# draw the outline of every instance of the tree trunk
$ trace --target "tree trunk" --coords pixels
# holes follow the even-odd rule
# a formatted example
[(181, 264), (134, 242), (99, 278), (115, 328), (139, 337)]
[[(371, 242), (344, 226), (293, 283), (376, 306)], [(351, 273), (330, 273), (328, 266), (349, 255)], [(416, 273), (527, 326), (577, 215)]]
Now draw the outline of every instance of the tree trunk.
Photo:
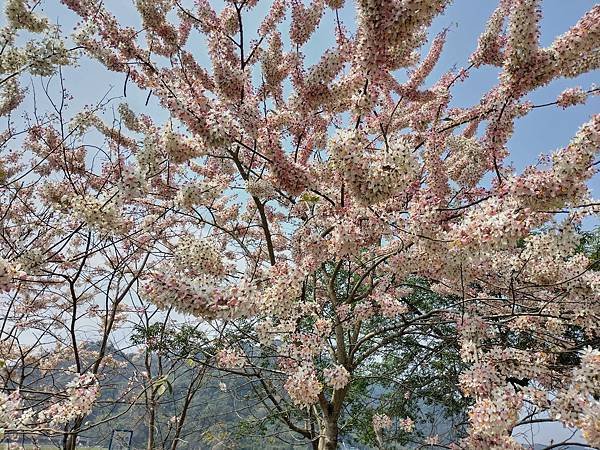
[(67, 437), (65, 445), (65, 450), (75, 450), (76, 446), (77, 435), (75, 434), (71, 434)]
[(319, 440), (318, 450), (333, 450), (337, 449), (338, 441), (338, 427), (337, 420), (329, 419), (323, 422), (324, 427), (321, 431), (321, 436)]
[(195, 393), (188, 391), (181, 414), (177, 421), (176, 426), (176, 431), (169, 450), (176, 450), (180, 440), (180, 436), (186, 420), (187, 412), (192, 400)]
[(83, 423), (84, 419), (84, 416), (80, 416), (75, 419), (72, 429), (72, 431), (70, 434), (66, 435), (66, 439), (63, 440), (63, 445), (65, 450), (75, 450), (77, 445), (78, 432), (77, 432)]
[(155, 406), (154, 397), (152, 394), (151, 402), (149, 410), (148, 424), (147, 437), (147, 450), (154, 450), (155, 444)]

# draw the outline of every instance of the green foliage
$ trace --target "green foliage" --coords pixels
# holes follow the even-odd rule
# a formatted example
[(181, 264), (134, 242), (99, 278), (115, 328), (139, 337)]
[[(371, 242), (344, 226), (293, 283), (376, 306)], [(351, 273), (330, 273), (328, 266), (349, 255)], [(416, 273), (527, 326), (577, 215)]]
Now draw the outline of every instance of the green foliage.
[(577, 251), (584, 254), (591, 260), (594, 262), (593, 269), (596, 270), (600, 270), (600, 227), (597, 227), (590, 231), (579, 231), (581, 237)]
[(170, 353), (184, 357), (196, 355), (200, 352), (207, 352), (209, 341), (204, 333), (198, 330), (198, 328), (185, 324), (179, 327), (170, 326), (166, 326), (162, 323), (155, 323), (145, 327), (139, 324), (135, 325), (131, 336), (131, 340), (134, 345), (145, 345), (152, 352)]

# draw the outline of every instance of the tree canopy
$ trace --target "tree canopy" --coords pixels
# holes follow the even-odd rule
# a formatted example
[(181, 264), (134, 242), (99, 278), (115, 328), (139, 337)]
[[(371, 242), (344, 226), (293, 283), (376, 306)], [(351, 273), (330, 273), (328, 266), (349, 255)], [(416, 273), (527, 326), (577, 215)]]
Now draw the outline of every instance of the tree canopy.
[[(576, 87), (577, 78), (600, 67), (600, 4), (592, 8), (547, 46), (540, 44), (541, 0), (500, 0), (463, 66), (434, 73), (451, 29), (429, 38), (431, 23), (449, 7), (449, 0), (193, 0), (134, 0), (132, 16), (110, 2), (95, 0), (6, 0), (6, 25), (0, 31), (0, 302), (3, 317), (0, 332), (0, 431), (8, 440), (41, 435), (58, 438), (64, 450), (73, 450), (83, 434), (137, 410), (145, 419), (147, 449), (181, 447), (193, 425), (186, 422), (204, 389), (218, 387), (244, 400), (235, 437), (217, 428), (199, 447), (226, 448), (242, 444), (242, 436), (257, 433), (320, 450), (336, 449), (344, 439), (374, 447), (426, 446), (457, 449), (524, 449), (523, 428), (551, 421), (579, 430), (581, 446), (600, 447), (600, 285), (598, 233), (587, 230), (600, 208), (589, 190), (600, 162), (600, 114), (588, 117), (564, 148), (547, 150), (537, 163), (518, 170), (510, 163), (515, 151), (509, 143), (516, 124), (542, 108), (566, 108), (592, 101), (599, 89)], [(92, 58), (103, 71), (118, 73), (124, 81), (122, 96), (92, 92), (87, 106), (73, 110), (69, 84), (92, 74), (79, 65)], [(456, 106), (452, 93), (482, 70), (497, 70), (498, 78), (473, 104)], [(532, 103), (529, 94), (559, 79), (573, 79), (573, 85), (545, 104)], [(46, 4), (79, 18), (74, 31), (69, 33), (40, 11)], [(315, 56), (310, 46), (325, 18), (331, 19), (329, 47)], [(154, 109), (134, 107), (127, 100), (133, 89), (160, 105)], [(344, 9), (354, 9), (351, 22), (341, 18)], [(165, 422), (165, 407), (176, 412)]]

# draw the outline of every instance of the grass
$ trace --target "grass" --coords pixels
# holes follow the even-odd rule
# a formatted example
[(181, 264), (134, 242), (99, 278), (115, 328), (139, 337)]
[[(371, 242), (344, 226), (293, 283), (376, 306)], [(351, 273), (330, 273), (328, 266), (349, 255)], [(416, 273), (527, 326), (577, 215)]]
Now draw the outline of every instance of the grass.
[[(24, 447), (24, 450), (58, 450), (58, 447), (54, 446), (43, 445), (39, 446), (29, 445), (26, 444)], [(77, 446), (78, 449), (85, 450), (107, 450), (106, 448), (102, 447), (95, 447)], [(0, 446), (0, 450), (4, 450), (4, 446)]]

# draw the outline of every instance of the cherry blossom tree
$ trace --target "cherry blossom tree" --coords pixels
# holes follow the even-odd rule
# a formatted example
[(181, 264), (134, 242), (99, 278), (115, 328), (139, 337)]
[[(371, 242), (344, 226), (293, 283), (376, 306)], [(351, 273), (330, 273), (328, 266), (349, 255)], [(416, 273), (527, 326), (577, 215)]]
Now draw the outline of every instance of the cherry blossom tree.
[[(62, 437), (64, 448), (74, 449), (79, 433), (98, 425), (85, 420), (100, 394), (104, 377), (124, 368), (113, 356), (130, 343), (114, 335), (132, 319), (131, 313), (148, 310), (136, 294), (140, 277), (154, 252), (156, 240), (144, 232), (144, 212), (139, 210), (124, 221), (119, 209), (127, 207), (121, 198), (128, 175), (119, 156), (121, 144), (114, 137), (113, 123), (105, 124), (97, 116), (107, 105), (106, 97), (86, 110), (71, 114), (69, 104), (72, 98), (66, 89), (62, 68), (76, 63), (76, 48), (68, 48), (59, 28), (50, 24), (49, 20), (38, 15), (24, 2), (8, 1), (5, 9), (8, 25), (1, 30), (0, 83), (3, 93), (0, 114), (6, 122), (0, 138), (0, 196), (1, 200), (0, 309), (1, 313), (0, 346), (1, 383), (0, 404), (0, 434), (10, 436), (26, 433), (30, 436)], [(43, 82), (25, 85), (26, 75), (42, 77)], [(99, 139), (89, 137), (91, 127), (100, 137), (101, 146), (93, 145)], [(136, 397), (128, 391), (122, 397)], [(21, 46), (22, 38), (30, 39)]]
[[(519, 172), (509, 164), (509, 141), (516, 122), (541, 107), (566, 108), (586, 101), (599, 90), (573, 87), (543, 106), (530, 103), (527, 94), (560, 78), (575, 78), (600, 66), (600, 6), (596, 5), (546, 48), (539, 45), (540, 0), (500, 0), (465, 67), (447, 71), (431, 83), (426, 83), (443, 50), (448, 30), (427, 41), (428, 26), (448, 5), (448, 0), (356, 0), (355, 23), (344, 23), (339, 14), (345, 0), (230, 0), (218, 9), (207, 0), (135, 0), (142, 28), (125, 23), (99, 0), (61, 0), (81, 18), (72, 45), (125, 79), (157, 100), (169, 117), (165, 122), (120, 103), (111, 123), (99, 113), (107, 105), (87, 108), (66, 120), (59, 104), (52, 115), (29, 125), (18, 150), (2, 158), (2, 194), (5, 198), (0, 285), (15, 302), (30, 298), (70, 310), (73, 321), (86, 304), (101, 301), (103, 330), (111, 330), (124, 306), (152, 304), (193, 316), (223, 337), (215, 362), (225, 372), (255, 379), (265, 402), (289, 428), (321, 450), (337, 448), (354, 388), (368, 378), (368, 368), (393, 350), (406, 358), (394, 390), (402, 397), (418, 396), (421, 389), (401, 382), (405, 369), (425, 370), (438, 352), (452, 350), (462, 359), (455, 388), (472, 402), (464, 437), (425, 436), (422, 443), (453, 448), (520, 449), (515, 433), (521, 425), (550, 420), (578, 428), (590, 446), (600, 446), (600, 354), (598, 350), (600, 277), (596, 255), (579, 251), (578, 226), (600, 209), (588, 190), (600, 150), (600, 115), (583, 123), (568, 145)], [(19, 53), (9, 32), (5, 30), (6, 56), (2, 54), (3, 94), (0, 112), (9, 116), (23, 98), (15, 73), (68, 62), (67, 45), (35, 40), (31, 51)], [(483, 66), (498, 68), (498, 82), (469, 107), (452, 107), (452, 91)], [(387, 417), (384, 403), (371, 410), (373, 439), (384, 448), (392, 426), (412, 433), (414, 417)], [(26, 0), (9, 0), (6, 13), (14, 27), (38, 32), (50, 26)], [(312, 65), (306, 49), (324, 17), (333, 18), (332, 45)], [(77, 373), (96, 375), (104, 354), (85, 372), (72, 342)], [(80, 411), (64, 445), (74, 449), (74, 429), (81, 427), (85, 411)], [(101, 137), (101, 145), (83, 144), (87, 132)], [(401, 350), (408, 345), (423, 347), (421, 355)], [(258, 27), (248, 20), (265, 10)], [(422, 294), (437, 296), (434, 302), (419, 301)], [(198, 45), (206, 46), (207, 58), (197, 55)], [(287, 405), (292, 404), (301, 414), (291, 415)], [(3, 401), (14, 412), (13, 398)]]
[[(174, 450), (183, 442), (186, 421), (195, 397), (200, 393), (209, 364), (197, 364), (193, 361), (210, 347), (206, 336), (195, 327), (185, 325), (177, 327), (170, 323), (168, 315), (162, 323), (147, 323), (143, 326), (136, 326), (132, 338), (133, 344), (142, 344), (145, 348), (143, 355), (143, 374), (145, 414), (147, 426), (147, 449), (153, 449), (159, 447)], [(179, 402), (165, 394), (173, 394), (173, 385), (178, 378), (185, 378), (184, 394)], [(157, 446), (158, 434), (162, 442)]]

